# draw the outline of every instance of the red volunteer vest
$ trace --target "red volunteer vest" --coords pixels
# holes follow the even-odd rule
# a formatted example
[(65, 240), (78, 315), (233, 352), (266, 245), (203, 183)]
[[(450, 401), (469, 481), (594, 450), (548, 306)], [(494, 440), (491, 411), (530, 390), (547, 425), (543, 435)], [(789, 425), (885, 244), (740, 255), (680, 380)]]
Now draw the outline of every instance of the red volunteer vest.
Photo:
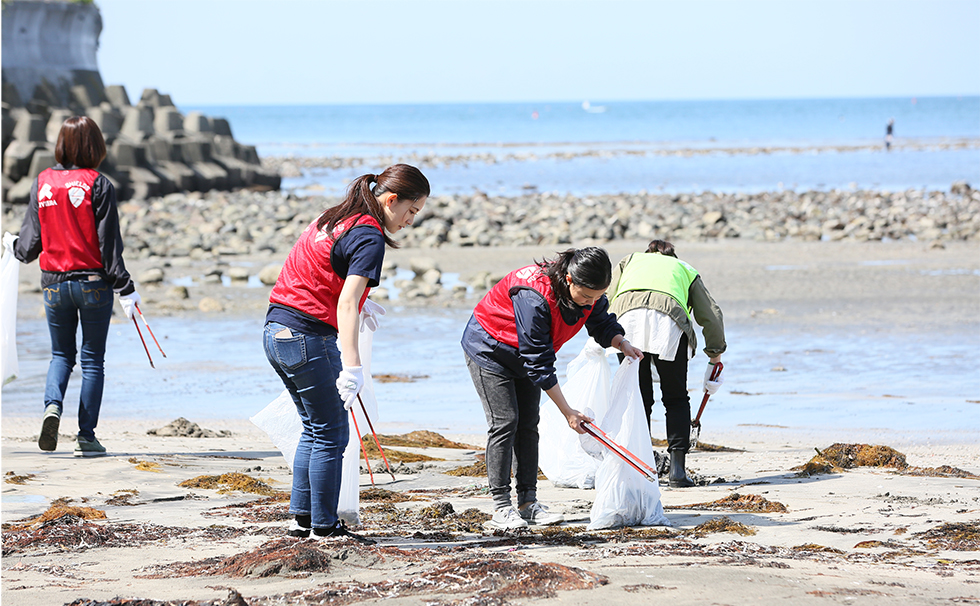
[[(270, 302), (297, 309), (337, 329), (337, 304), (345, 279), (334, 272), (330, 262), (331, 250), (336, 239), (348, 229), (357, 225), (370, 225), (381, 231), (379, 223), (370, 215), (361, 215), (348, 218), (334, 226), (332, 234), (316, 229), (316, 219), (308, 226), (290, 252), (270, 296)], [(362, 308), (370, 290), (366, 288), (358, 304), (358, 311)]]
[(39, 264), (42, 271), (57, 272), (103, 268), (103, 264), (92, 202), (92, 188), (100, 172), (90, 169), (56, 170), (47, 168), (38, 177), (37, 201), (42, 245), (42, 251), (39, 256)]
[(551, 286), (550, 280), (537, 265), (531, 265), (510, 273), (494, 286), (477, 305), (474, 311), (474, 315), (482, 327), (496, 340), (514, 347), (519, 347), (514, 310), (510, 294), (511, 289), (515, 287), (531, 288), (543, 295), (547, 301), (551, 312), (551, 335), (555, 352), (582, 329), (594, 308), (584, 309), (583, 317), (573, 325), (566, 324), (562, 318), (557, 299)]

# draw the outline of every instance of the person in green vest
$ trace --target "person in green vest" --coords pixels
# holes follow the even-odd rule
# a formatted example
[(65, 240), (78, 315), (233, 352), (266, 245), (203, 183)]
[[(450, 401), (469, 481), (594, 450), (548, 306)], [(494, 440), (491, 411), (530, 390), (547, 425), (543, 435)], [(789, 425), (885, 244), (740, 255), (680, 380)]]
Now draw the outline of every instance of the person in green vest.
[(723, 382), (722, 374), (710, 381), (710, 374), (726, 349), (722, 311), (708, 291), (696, 269), (677, 258), (673, 244), (663, 240), (653, 240), (646, 251), (625, 256), (614, 269), (609, 289), (610, 311), (615, 313), (626, 334), (628, 340), (644, 353), (639, 370), (640, 391), (644, 405), (648, 429), (654, 401), (653, 387), (654, 367), (659, 378), (666, 415), (666, 428), (670, 466), (668, 480), (670, 487), (686, 487), (695, 486), (685, 470), (685, 456), (690, 448), (691, 410), (687, 387), (688, 360), (693, 356), (698, 344), (693, 322), (701, 326), (705, 341), (704, 352), (710, 357), (704, 377), (703, 388), (708, 393), (714, 394)]

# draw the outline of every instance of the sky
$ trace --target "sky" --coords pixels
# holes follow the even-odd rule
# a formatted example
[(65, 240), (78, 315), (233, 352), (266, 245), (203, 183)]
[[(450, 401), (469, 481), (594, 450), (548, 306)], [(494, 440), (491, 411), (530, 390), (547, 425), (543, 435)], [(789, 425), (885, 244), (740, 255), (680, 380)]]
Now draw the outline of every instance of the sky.
[(949, 96), (980, 95), (980, 0), (743, 0), (719, 1), (519, 0), (404, 0), (396, 2), (321, 0), (96, 0), (104, 20), (98, 59), (104, 84), (123, 84), (134, 101), (147, 86), (168, 94), (182, 106), (237, 105), (563, 101)]

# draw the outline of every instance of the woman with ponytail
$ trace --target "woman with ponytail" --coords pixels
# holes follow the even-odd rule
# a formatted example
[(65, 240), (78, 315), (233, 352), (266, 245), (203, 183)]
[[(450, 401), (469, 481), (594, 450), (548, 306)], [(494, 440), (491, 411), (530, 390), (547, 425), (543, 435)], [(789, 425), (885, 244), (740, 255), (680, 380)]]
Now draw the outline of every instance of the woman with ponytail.
[[(461, 343), (472, 379), (482, 402), (489, 427), (486, 460), (490, 491), (496, 511), (486, 526), (490, 529), (516, 529), (532, 524), (545, 525), (563, 522), (563, 515), (551, 512), (536, 500), (538, 460), (538, 430), (540, 394), (542, 389), (558, 407), (574, 431), (584, 433), (582, 423), (591, 419), (569, 406), (558, 384), (555, 367), (556, 354), (560, 347), (583, 328), (603, 347), (615, 347), (628, 357), (641, 358), (643, 353), (630, 345), (614, 315), (608, 313), (608, 302), (604, 294), (611, 280), (611, 263), (605, 250), (595, 247), (567, 250), (556, 257), (511, 272), (493, 287), (476, 307), (464, 331)], [(515, 468), (518, 509), (513, 508), (510, 491), (511, 465)]]
[(383, 307), (367, 301), (368, 291), (379, 284), (385, 246), (398, 247), (390, 235), (412, 224), (414, 216), (421, 211), (431, 190), (426, 177), (414, 166), (395, 164), (378, 175), (363, 175), (350, 184), (344, 201), (326, 210), (303, 232), (289, 254), (271, 294), (264, 332), (265, 354), (292, 397), (303, 423), (303, 432), (294, 457), (292, 487), (289, 511), (295, 518), (288, 532), (289, 536), (306, 537), (354, 536), (345, 529), (337, 514), (343, 453), (348, 441), (348, 413), (364, 383), (358, 347), (359, 315), (363, 307), (369, 320), (376, 322), (375, 313), (384, 314)]

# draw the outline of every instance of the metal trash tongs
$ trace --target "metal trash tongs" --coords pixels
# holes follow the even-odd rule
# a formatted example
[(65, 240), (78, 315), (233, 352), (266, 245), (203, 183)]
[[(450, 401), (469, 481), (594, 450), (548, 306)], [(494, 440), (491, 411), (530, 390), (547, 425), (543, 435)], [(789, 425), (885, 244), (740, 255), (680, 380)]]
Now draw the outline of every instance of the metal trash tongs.
[(620, 445), (613, 440), (597, 426), (591, 422), (585, 421), (581, 425), (586, 432), (617, 455), (642, 475), (648, 480), (655, 483), (659, 483), (657, 472), (646, 464), (641, 459), (624, 447)]
[[(357, 397), (364, 415), (367, 420), (376, 444), (380, 452), (388, 472), (392, 476), (392, 481), (396, 481), (395, 477), (375, 431), (372, 422), (359, 393)], [(375, 485), (374, 477), (370, 465), (366, 448), (364, 445), (353, 409), (350, 412), (358, 438), (361, 444), (361, 448), (369, 473), (372, 485)]]

